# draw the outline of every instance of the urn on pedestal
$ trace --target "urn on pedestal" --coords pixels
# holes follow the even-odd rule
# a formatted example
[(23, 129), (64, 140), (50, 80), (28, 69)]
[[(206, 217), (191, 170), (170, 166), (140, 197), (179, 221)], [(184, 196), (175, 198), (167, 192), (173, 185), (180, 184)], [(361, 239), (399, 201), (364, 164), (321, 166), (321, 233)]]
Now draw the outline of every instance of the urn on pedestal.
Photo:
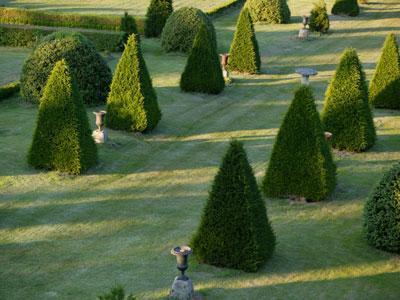
[(97, 129), (93, 131), (92, 136), (94, 139), (96, 143), (103, 143), (107, 142), (108, 136), (107, 130), (104, 126), (104, 120), (106, 113), (106, 111), (100, 111), (96, 112), (93, 112), (93, 113), (96, 117), (95, 123), (96, 122)]

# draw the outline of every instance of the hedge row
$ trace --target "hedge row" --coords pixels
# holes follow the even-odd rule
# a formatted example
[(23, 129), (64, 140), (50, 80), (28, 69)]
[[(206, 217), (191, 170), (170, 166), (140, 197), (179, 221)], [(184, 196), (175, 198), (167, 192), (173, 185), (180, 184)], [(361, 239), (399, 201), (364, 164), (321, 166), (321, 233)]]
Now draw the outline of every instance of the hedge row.
[[(56, 28), (52, 29), (36, 27), (24, 27), (16, 25), (14, 26), (5, 26), (0, 25), (0, 46), (23, 47), (33, 48), (41, 38), (58, 30)], [(82, 31), (81, 33), (89, 39), (95, 46), (97, 50), (102, 51), (106, 50), (110, 51), (114, 51), (119, 45), (121, 38), (121, 33), (110, 33), (96, 32)]]
[[(70, 14), (62, 14), (51, 12), (45, 12), (34, 10), (14, 8), (4, 8), (0, 8), (0, 23), (9, 24), (28, 25), (26, 24), (33, 25), (57, 27), (85, 28), (90, 29), (107, 30), (120, 31), (120, 20), (122, 16), (113, 15), (113, 16), (92, 15)], [(139, 32), (144, 33), (144, 18), (135, 18), (136, 22), (138, 26)]]
[(17, 93), (20, 89), (20, 85), (19, 81), (15, 81), (17, 82), (12, 82), (2, 86), (0, 86), (0, 100), (2, 100), (11, 97), (13, 94)]

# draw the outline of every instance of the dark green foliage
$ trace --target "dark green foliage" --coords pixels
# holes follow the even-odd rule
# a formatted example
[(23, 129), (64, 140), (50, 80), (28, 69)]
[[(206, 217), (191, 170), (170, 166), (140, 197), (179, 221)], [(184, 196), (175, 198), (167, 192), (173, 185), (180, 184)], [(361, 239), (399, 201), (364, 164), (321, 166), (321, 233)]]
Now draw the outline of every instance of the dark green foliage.
[(207, 11), (207, 15), (212, 18), (215, 18), (225, 14), (230, 11), (238, 8), (242, 7), (246, 0), (231, 0), (229, 1), (221, 3), (223, 4), (217, 5), (213, 5), (213, 8), (208, 10)]
[(359, 6), (357, 0), (336, 0), (336, 1), (331, 10), (332, 14), (336, 15), (340, 15), (357, 16), (359, 13)]
[(263, 22), (267, 23), (276, 24), (290, 23), (290, 19), (291, 13), (286, 1), (287, 0), (247, 0), (246, 5), (249, 11), (254, 22)]
[(10, 97), (16, 93), (19, 92), (20, 88), (20, 84), (18, 80), (17, 82), (13, 82), (2, 86), (0, 86), (0, 100), (2, 100)]
[(100, 296), (98, 296), (98, 300), (134, 300), (137, 298), (132, 295), (127, 295), (129, 296), (125, 297), (125, 292), (123, 287), (118, 285), (114, 287), (108, 292)]
[(310, 13), (309, 26), (310, 30), (319, 32), (324, 33), (328, 32), (330, 25), (329, 18), (324, 0), (320, 0), (318, 3), (314, 3), (314, 6)]
[(368, 103), (368, 91), (362, 66), (355, 49), (349, 48), (344, 51), (334, 76), (327, 89), (322, 117), (325, 129), (333, 134), (332, 141), (332, 145), (338, 149), (358, 152), (366, 150), (375, 144), (376, 134), (371, 110)]
[(85, 103), (90, 104), (99, 104), (105, 102), (109, 90), (109, 86), (112, 77), (110, 69), (105, 61), (96, 50), (91, 42), (79, 33), (73, 32), (56, 32), (46, 36), (33, 52), (24, 64), (21, 76), (21, 95), (26, 101), (34, 103), (39, 103), (45, 85), (49, 75), (56, 62), (64, 58), (77, 82), (80, 93)]
[(381, 108), (400, 109), (400, 60), (399, 49), (397, 44), (395, 34), (389, 34), (386, 39), (382, 51), (381, 56), (379, 60), (372, 80), (370, 84), (370, 103), (376, 107)]
[(194, 41), (193, 47), (188, 58), (185, 69), (181, 76), (180, 85), (181, 89), (186, 92), (198, 92), (212, 94), (219, 94), (225, 88), (225, 82), (223, 77), (218, 55), (211, 39), (210, 33), (207, 30), (206, 26), (202, 25)]
[(267, 217), (265, 204), (260, 194), (253, 172), (242, 144), (236, 141), (232, 141), (216, 176), (207, 202), (202, 215), (200, 225), (191, 242), (196, 257), (202, 262), (217, 266), (233, 268), (251, 272), (256, 271), (272, 255), (275, 245), (275, 236)]
[(29, 151), (28, 160), (29, 164), (36, 168), (55, 170), (72, 174), (79, 174), (97, 163), (97, 149), (92, 137), (85, 108), (83, 102), (72, 74), (65, 60), (56, 63), (50, 75), (43, 92), (43, 96), (40, 102), (39, 110), (36, 127), (31, 147)]
[(137, 34), (137, 28), (136, 24), (135, 19), (126, 12), (125, 12), (123, 17), (121, 19), (120, 28), (121, 32), (122, 30), (121, 39), (119, 43), (119, 48), (122, 52), (128, 39), (131, 34)]
[(151, 130), (155, 128), (161, 118), (161, 113), (158, 104), (156, 94), (141, 51), (139, 35), (132, 34), (129, 38), (124, 51), (116, 68), (107, 102), (107, 111), (106, 120), (107, 126), (113, 129), (138, 131), (141, 132)]
[(152, 0), (149, 6), (146, 14), (145, 31), (145, 37), (159, 37), (169, 16), (172, 14), (173, 10), (172, 0)]
[(247, 8), (244, 8), (240, 14), (237, 24), (235, 33), (233, 41), (230, 48), (229, 69), (241, 72), (253, 74), (259, 72), (261, 63), (259, 52), (259, 49), (254, 30), (253, 23), (251, 17)]
[(188, 52), (192, 47), (195, 38), (202, 24), (206, 25), (208, 32), (210, 33), (212, 42), (216, 49), (216, 36), (214, 27), (211, 21), (206, 14), (204, 14), (200, 9), (189, 7), (185, 7), (173, 12), (167, 20), (162, 32), (161, 38), (162, 48), (167, 52), (177, 51)]
[(368, 242), (376, 248), (400, 254), (400, 164), (396, 163), (390, 171), (386, 173), (372, 195), (367, 201), (364, 210), (364, 226)]
[(295, 93), (294, 99), (291, 104), (278, 133), (266, 173), (263, 182), (263, 188), (266, 196), (277, 197), (293, 196), (302, 197), (312, 201), (318, 201), (327, 197), (334, 189), (336, 182), (336, 168), (333, 162), (330, 149), (325, 139), (322, 125), (311, 89), (306, 86), (302, 86)]

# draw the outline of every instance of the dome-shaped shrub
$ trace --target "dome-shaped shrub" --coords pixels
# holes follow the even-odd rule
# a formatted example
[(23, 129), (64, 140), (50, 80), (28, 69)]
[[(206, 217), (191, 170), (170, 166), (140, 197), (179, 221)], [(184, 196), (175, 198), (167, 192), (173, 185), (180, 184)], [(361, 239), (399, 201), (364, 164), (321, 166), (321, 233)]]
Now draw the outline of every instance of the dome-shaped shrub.
[(290, 19), (291, 13), (286, 1), (287, 0), (247, 0), (246, 5), (251, 15), (253, 22), (264, 22), (273, 24), (277, 24), (290, 23)]
[(367, 200), (364, 211), (364, 226), (368, 242), (376, 248), (400, 254), (400, 181), (400, 164), (396, 164), (390, 171), (386, 173), (370, 198)]
[(346, 15), (351, 16), (353, 17), (358, 15), (360, 10), (359, 7), (357, 0), (336, 0), (336, 1), (331, 10), (332, 14), (337, 15)]
[(23, 67), (21, 78), (21, 95), (26, 101), (38, 104), (42, 96), (44, 87), (49, 76), (57, 61), (65, 59), (77, 83), (79, 91), (82, 96), (84, 102), (88, 104), (95, 104), (104, 103), (107, 97), (112, 76), (111, 72), (104, 59), (103, 59), (89, 40), (79, 33), (73, 32), (56, 32), (45, 37), (26, 61)]
[(178, 51), (187, 52), (192, 48), (193, 42), (202, 24), (206, 25), (207, 29), (210, 33), (212, 41), (216, 48), (216, 36), (214, 27), (210, 19), (201, 10), (190, 7), (184, 7), (172, 13), (168, 19), (163, 29), (161, 37), (162, 48), (167, 52)]

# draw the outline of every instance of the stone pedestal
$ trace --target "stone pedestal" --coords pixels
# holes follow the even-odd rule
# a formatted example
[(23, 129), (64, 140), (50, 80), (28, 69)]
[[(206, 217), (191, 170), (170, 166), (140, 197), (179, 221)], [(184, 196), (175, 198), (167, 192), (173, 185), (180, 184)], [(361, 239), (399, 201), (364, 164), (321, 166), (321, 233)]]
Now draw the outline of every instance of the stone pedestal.
[(298, 36), (298, 38), (303, 39), (308, 39), (309, 35), (309, 29), (305, 28), (301, 28), (303, 29), (300, 29)]
[(99, 144), (107, 142), (108, 138), (108, 132), (106, 128), (105, 128), (102, 130), (97, 129), (93, 131), (92, 136), (95, 142), (95, 143)]
[(176, 277), (172, 285), (172, 286), (169, 297), (172, 299), (181, 300), (192, 300), (194, 295), (194, 291), (193, 287), (192, 280), (188, 278), (185, 280), (180, 279), (180, 277)]
[(301, 84), (305, 85), (309, 85), (309, 76), (305, 75), (302, 75), (301, 80)]

